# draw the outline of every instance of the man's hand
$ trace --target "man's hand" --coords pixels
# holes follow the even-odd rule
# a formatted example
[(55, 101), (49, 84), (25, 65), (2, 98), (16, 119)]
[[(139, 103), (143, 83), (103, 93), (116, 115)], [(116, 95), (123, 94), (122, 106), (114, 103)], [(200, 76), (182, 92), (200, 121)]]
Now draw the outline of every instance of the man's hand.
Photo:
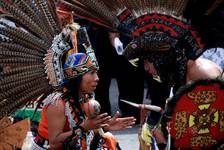
[(153, 138), (154, 136), (158, 144), (163, 143), (164, 144), (168, 143), (167, 142), (161, 130), (157, 128), (153, 128), (151, 132), (152, 132), (153, 136)]

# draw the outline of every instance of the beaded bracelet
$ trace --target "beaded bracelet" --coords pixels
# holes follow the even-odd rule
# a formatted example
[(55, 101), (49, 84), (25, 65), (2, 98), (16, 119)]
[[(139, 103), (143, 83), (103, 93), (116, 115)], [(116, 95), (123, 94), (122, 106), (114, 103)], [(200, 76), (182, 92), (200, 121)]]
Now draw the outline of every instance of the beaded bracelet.
[(81, 136), (82, 132), (86, 131), (85, 130), (80, 124), (82, 123), (78, 123), (74, 128), (73, 126), (73, 130), (72, 133), (73, 131), (72, 135), (74, 136), (77, 135)]

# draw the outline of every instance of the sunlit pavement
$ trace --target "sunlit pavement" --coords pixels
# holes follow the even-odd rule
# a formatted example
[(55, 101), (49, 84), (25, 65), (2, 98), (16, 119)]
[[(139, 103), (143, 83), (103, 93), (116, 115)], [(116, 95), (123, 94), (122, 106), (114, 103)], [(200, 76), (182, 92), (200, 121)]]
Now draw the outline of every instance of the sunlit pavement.
[(132, 127), (134, 128), (123, 130), (125, 131), (119, 131), (113, 132), (113, 133), (119, 142), (119, 144), (122, 149), (123, 150), (137, 150), (139, 149), (139, 145), (137, 133), (139, 128), (139, 125), (135, 125), (135, 126)]

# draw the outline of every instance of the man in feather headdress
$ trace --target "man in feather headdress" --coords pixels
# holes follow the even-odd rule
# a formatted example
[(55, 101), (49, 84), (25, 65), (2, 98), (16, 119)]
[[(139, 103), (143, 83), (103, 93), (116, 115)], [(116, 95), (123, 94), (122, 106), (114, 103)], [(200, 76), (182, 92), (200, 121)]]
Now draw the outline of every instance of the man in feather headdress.
[[(189, 38), (189, 35), (186, 35), (186, 37), (182, 37), (172, 44), (172, 38), (167, 38), (167, 34), (173, 32), (170, 30), (169, 32), (165, 31), (165, 33), (161, 33), (163, 23), (158, 30), (154, 32), (149, 30), (139, 29), (139, 36), (133, 42), (128, 45), (131, 47), (127, 47), (124, 55), (126, 55), (128, 59), (134, 60), (136, 58), (144, 59), (144, 67), (147, 72), (152, 75), (158, 81), (167, 84), (166, 86), (171, 87), (172, 85), (174, 89), (174, 93), (182, 86), (193, 81), (197, 80), (208, 79), (223, 78), (223, 72), (222, 68), (213, 62), (207, 59), (198, 58), (203, 51), (204, 47), (214, 45), (212, 46), (216, 46), (213, 42), (209, 41), (205, 44), (201, 45), (201, 44), (198, 37), (194, 47), (194, 38)], [(143, 126), (150, 130), (158, 123), (156, 122), (152, 122), (151, 117), (153, 118), (153, 116), (149, 116), (148, 121), (149, 126)], [(146, 145), (150, 143), (153, 143), (151, 139), (147, 141), (142, 132), (143, 141), (147, 143)], [(156, 15), (152, 17), (152, 22), (157, 25), (157, 22), (153, 22), (153, 19), (160, 18)], [(166, 100), (164, 97), (161, 107), (165, 107)], [(156, 90), (162, 93), (161, 89), (153, 89), (154, 92)], [(166, 143), (163, 138), (159, 138), (160, 140), (163, 139), (163, 141), (157, 141), (159, 142)], [(140, 18), (143, 20), (137, 20), (144, 22), (144, 18)], [(219, 33), (215, 33), (215, 30), (213, 34), (219, 35)], [(220, 18), (219, 22), (223, 23), (224, 20), (220, 21)], [(217, 17), (218, 14), (212, 14)], [(219, 44), (223, 46), (220, 42), (217, 46), (220, 46)], [(155, 136), (159, 134), (154, 132)], [(144, 143), (141, 148), (144, 149)], [(158, 100), (159, 96), (158, 99), (153, 99), (152, 101)], [(186, 34), (185, 30), (182, 31)], [(165, 29), (169, 31), (169, 28)], [(150, 132), (149, 135), (152, 136)], [(196, 46), (197, 44), (198, 41), (198, 46)], [(143, 132), (145, 131), (143, 128)], [(197, 37), (196, 35), (193, 36)], [(168, 93), (167, 96), (168, 99)]]
[(132, 42), (125, 49), (124, 54), (133, 65), (136, 65), (139, 59), (144, 59), (145, 63), (145, 70), (152, 74), (156, 80), (167, 84), (168, 87), (173, 86), (175, 92), (180, 87), (193, 80), (208, 78), (215, 78), (222, 75), (222, 69), (211, 61), (199, 58), (197, 59), (206, 49), (216, 47), (224, 47), (224, 40), (223, 23), (224, 25), (223, 10), (224, 6), (223, 1), (215, 0), (204, 1), (196, 0), (181, 0), (177, 1), (169, 0), (165, 1), (161, 0), (157, 1), (145, 1), (141, 0), (135, 1), (130, 0), (124, 1), (105, 1), (107, 0), (95, 1), (91, 0), (89, 1), (81, 0), (78, 2), (69, 3), (67, 0), (65, 4), (73, 7), (74, 12), (90, 20), (110, 28), (115, 28), (122, 33), (133, 38)]

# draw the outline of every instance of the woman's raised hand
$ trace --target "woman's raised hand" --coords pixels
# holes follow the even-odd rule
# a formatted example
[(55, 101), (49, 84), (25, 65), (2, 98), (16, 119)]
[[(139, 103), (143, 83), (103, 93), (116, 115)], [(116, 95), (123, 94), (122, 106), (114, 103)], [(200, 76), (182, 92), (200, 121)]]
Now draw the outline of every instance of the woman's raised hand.
[(131, 128), (133, 124), (134, 126), (136, 119), (133, 117), (129, 117), (119, 118), (120, 115), (119, 112), (115, 112), (117, 113), (112, 117), (114, 118), (111, 118), (107, 124), (110, 126), (105, 126), (104, 129), (108, 131), (115, 131), (122, 130), (127, 128)]
[(81, 124), (82, 127), (86, 130), (90, 130), (106, 127), (110, 125), (108, 124), (111, 118), (112, 117), (107, 115), (109, 114), (105, 113), (102, 113), (104, 114), (97, 115), (96, 117), (92, 118), (88, 118), (82, 123)]

